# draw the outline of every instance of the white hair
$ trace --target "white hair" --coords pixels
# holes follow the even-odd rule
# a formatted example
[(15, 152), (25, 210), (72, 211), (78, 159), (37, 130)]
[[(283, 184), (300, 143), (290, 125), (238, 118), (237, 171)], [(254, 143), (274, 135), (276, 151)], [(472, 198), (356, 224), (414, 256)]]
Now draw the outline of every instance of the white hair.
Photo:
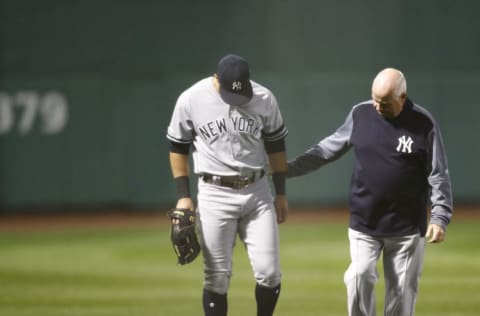
[(397, 69), (398, 75), (399, 75), (397, 80), (395, 83), (393, 92), (396, 97), (400, 97), (402, 94), (406, 94), (407, 90), (407, 85), (406, 80), (402, 72), (398, 70)]

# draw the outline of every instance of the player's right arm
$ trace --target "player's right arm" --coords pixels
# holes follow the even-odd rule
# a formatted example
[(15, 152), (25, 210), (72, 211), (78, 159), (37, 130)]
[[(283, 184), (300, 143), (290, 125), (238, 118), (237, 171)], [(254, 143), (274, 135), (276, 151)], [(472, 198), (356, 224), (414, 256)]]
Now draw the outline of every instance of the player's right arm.
[(194, 206), (190, 191), (189, 179), (190, 169), (188, 156), (189, 148), (189, 144), (183, 144), (171, 142), (171, 147), (169, 156), (171, 169), (175, 184), (177, 196), (177, 201), (176, 208), (184, 208), (193, 210)]
[(175, 184), (177, 196), (177, 201), (176, 208), (185, 208), (193, 210), (194, 208), (193, 202), (190, 194), (189, 177), (190, 172), (189, 161), (189, 155), (191, 143), (193, 142), (193, 127), (188, 123), (192, 121), (188, 94), (188, 90), (180, 95), (175, 106), (167, 132), (167, 137), (170, 142), (170, 152), (169, 156), (171, 169)]

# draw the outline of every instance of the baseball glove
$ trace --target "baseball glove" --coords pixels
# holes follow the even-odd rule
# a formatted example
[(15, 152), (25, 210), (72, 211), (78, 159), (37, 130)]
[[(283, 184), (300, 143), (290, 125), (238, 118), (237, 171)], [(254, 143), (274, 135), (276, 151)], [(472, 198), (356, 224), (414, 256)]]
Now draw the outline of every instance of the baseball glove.
[(192, 262), (197, 257), (201, 250), (195, 230), (195, 212), (188, 209), (173, 209), (166, 214), (172, 219), (171, 234), (171, 239), (173, 247), (178, 259), (178, 263), (182, 265)]

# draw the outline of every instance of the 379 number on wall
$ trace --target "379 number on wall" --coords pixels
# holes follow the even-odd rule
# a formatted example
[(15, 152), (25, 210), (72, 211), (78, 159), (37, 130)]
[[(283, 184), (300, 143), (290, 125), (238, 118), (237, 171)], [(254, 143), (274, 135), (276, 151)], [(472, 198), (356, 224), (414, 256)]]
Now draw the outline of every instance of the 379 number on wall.
[(19, 91), (13, 94), (10, 94), (0, 91), (0, 135), (6, 134), (12, 132), (17, 132), (21, 134), (26, 134), (38, 128), (40, 132), (47, 134), (56, 134), (62, 131), (68, 123), (68, 104), (67, 99), (64, 94), (56, 91), (50, 91), (45, 93), (41, 93), (34, 91)]

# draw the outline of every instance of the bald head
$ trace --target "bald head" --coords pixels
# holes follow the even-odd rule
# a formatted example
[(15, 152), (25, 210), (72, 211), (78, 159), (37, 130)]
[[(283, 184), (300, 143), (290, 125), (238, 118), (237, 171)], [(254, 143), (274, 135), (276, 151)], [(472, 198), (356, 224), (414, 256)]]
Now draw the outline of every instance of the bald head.
[(406, 94), (406, 81), (404, 76), (402, 72), (394, 68), (386, 68), (378, 73), (373, 82), (372, 86), (372, 90), (381, 95), (392, 94), (399, 97), (403, 94)]
[(372, 84), (372, 97), (374, 106), (378, 113), (387, 118), (394, 118), (402, 111), (404, 103), (406, 99), (406, 81), (402, 72), (393, 68), (386, 68), (377, 74)]

